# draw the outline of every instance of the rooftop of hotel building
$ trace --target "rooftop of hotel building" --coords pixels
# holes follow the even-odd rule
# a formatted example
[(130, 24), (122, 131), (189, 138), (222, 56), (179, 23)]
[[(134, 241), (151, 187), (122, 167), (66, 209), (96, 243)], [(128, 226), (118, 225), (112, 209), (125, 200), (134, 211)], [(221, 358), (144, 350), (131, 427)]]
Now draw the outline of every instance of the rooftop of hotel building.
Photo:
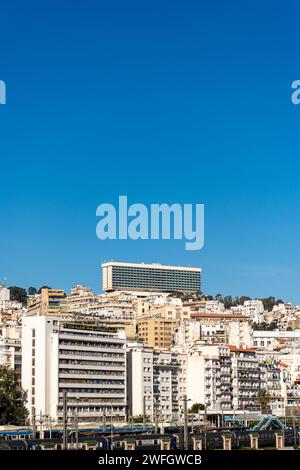
[(150, 269), (157, 269), (174, 270), (189, 271), (196, 272), (200, 272), (203, 270), (200, 268), (192, 267), (188, 267), (164, 265), (156, 263), (150, 264), (140, 263), (136, 263), (118, 262), (112, 261), (110, 262), (106, 262), (102, 264), (102, 267), (114, 266), (127, 267), (139, 268)]

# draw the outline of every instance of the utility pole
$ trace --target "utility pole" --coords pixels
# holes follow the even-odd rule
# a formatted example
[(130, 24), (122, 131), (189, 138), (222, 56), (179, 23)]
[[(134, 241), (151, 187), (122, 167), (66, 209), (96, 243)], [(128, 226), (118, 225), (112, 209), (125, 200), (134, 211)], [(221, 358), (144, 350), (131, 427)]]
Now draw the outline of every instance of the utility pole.
[[(204, 437), (204, 450), (206, 450), (207, 446), (207, 440), (206, 431), (208, 422), (207, 411), (207, 406), (208, 405), (204, 404), (204, 413), (203, 417), (204, 421), (203, 423), (204, 427), (203, 429)], [(198, 412), (199, 414), (199, 411)]]
[(103, 418), (102, 423), (103, 431), (105, 434), (106, 430), (106, 408), (104, 408), (103, 411)]
[(44, 439), (43, 428), (43, 420), (42, 411), (40, 411), (40, 439)]
[(63, 393), (63, 450), (67, 450), (68, 442), (68, 438), (67, 419), (67, 393), (65, 390)]
[(145, 411), (146, 413), (145, 399), (145, 395), (143, 395), (143, 428), (145, 431), (146, 427), (146, 415)]
[(36, 413), (35, 406), (32, 411), (33, 411), (32, 420), (33, 436), (34, 441), (36, 438)]
[(295, 423), (295, 416), (293, 416), (293, 428), (294, 442), (294, 446), (298, 445), (297, 444), (296, 432)]
[(188, 418), (187, 401), (187, 397), (185, 394), (183, 399), (184, 405), (183, 409), (184, 413), (184, 450), (188, 450)]
[(50, 415), (49, 418), (49, 438), (52, 439), (52, 419)]
[(78, 424), (79, 418), (79, 407), (78, 405), (79, 399), (77, 396), (76, 401), (76, 408), (75, 425), (75, 436), (76, 450), (78, 450), (79, 436), (79, 429), (78, 431), (79, 422)]
[(111, 434), (111, 450), (113, 450), (113, 406), (111, 402), (111, 424), (110, 428)]
[(155, 434), (157, 434), (158, 430), (158, 423), (157, 410), (156, 403), (154, 403), (154, 418), (155, 430)]

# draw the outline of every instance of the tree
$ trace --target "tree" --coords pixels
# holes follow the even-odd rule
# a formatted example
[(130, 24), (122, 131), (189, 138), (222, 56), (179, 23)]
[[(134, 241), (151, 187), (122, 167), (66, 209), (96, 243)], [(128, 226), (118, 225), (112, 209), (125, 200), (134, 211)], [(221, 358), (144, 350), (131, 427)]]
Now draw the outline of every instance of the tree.
[(10, 288), (9, 286), (10, 294), (10, 299), (14, 301), (21, 302), (24, 306), (26, 303), (27, 297), (27, 293), (25, 289), (20, 287), (15, 286), (11, 286)]
[(268, 296), (270, 297), (266, 298), (262, 298), (258, 300), (261, 300), (263, 303), (264, 309), (268, 311), (272, 311), (273, 307), (275, 304), (275, 297)]
[(205, 405), (201, 403), (195, 403), (192, 405), (193, 406), (189, 408), (188, 412), (194, 414), (198, 413), (200, 410), (204, 410), (205, 409)]
[(258, 396), (258, 402), (260, 403), (261, 409), (261, 413), (263, 413), (263, 408), (266, 408), (269, 403), (271, 399), (271, 398), (268, 393), (267, 390), (263, 389), (261, 389)]
[(0, 425), (14, 424), (15, 425), (22, 425), (26, 424), (28, 412), (25, 406), (26, 400), (26, 394), (20, 386), (17, 374), (14, 370), (4, 366), (0, 366)]
[(228, 308), (232, 307), (234, 302), (233, 301), (232, 296), (228, 295), (229, 296), (225, 296), (223, 300), (225, 308), (226, 309), (230, 309)]
[(236, 298), (236, 303), (239, 305), (243, 305), (245, 301), (251, 300), (250, 297), (246, 296), (241, 296)]
[(37, 289), (34, 287), (29, 287), (27, 291), (28, 295), (31, 296), (36, 295), (37, 293)]
[(263, 322), (259, 323), (253, 322), (252, 323), (253, 330), (272, 331), (279, 329), (278, 321), (274, 320), (271, 322)]
[(47, 288), (47, 289), (51, 289), (52, 288), (46, 285), (44, 285), (40, 287), (37, 293), (40, 294), (41, 294), (42, 289)]
[(213, 301), (214, 299), (215, 298), (211, 295), (207, 295), (203, 296), (203, 299), (207, 301)]
[[(132, 422), (137, 424), (139, 423), (143, 423), (144, 421), (144, 419), (143, 415), (136, 415), (138, 416), (133, 416), (132, 421)], [(145, 421), (149, 421), (150, 420), (150, 416), (146, 415), (145, 417)]]

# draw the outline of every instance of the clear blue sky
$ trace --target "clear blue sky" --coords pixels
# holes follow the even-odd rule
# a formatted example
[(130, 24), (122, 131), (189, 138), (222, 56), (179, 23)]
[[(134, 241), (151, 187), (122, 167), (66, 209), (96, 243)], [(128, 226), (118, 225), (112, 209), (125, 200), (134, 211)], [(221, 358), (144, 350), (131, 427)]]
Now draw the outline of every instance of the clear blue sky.
[[(76, 283), (85, 283), (100, 292), (100, 262), (107, 259), (196, 265), (203, 267), (203, 288), (206, 293), (259, 296), (272, 295), (300, 303), (299, 283), (300, 271), (299, 232), (300, 108), (290, 103), (290, 87), (293, 80), (300, 79), (299, 44), (299, 2), (265, 1), (130, 1), (102, 1), (8, 1), (0, 7), (0, 78), (7, 82), (7, 106), (0, 106), (0, 221), (0, 281), (6, 275), (8, 284), (38, 287), (43, 284), (68, 289)], [(127, 194), (130, 202), (204, 203), (206, 208), (205, 248), (198, 252), (185, 251), (182, 241), (101, 241), (96, 238), (96, 207), (103, 202), (116, 202), (119, 194)]]

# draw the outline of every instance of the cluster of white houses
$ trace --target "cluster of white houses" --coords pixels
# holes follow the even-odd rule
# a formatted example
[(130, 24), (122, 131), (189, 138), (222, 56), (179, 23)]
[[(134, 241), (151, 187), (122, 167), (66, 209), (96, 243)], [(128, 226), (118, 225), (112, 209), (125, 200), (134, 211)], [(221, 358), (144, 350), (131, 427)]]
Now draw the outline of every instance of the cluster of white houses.
[[(150, 422), (178, 423), (182, 420), (185, 400), (189, 400), (189, 407), (196, 403), (204, 404), (204, 412), (207, 417), (234, 416), (261, 413), (260, 395), (266, 392), (269, 397), (268, 411), (279, 416), (285, 415), (288, 409), (300, 405), (300, 331), (296, 329), (269, 331), (253, 330), (252, 324), (262, 322), (263, 309), (260, 301), (246, 301), (244, 305), (226, 311), (221, 301), (206, 301), (189, 291), (189, 284), (200, 293), (200, 270), (191, 268), (160, 267), (156, 265), (131, 265), (124, 263), (105, 263), (103, 279), (105, 294), (98, 296), (83, 286), (76, 286), (68, 297), (59, 289), (45, 289), (32, 297), (26, 310), (10, 301), (8, 290), (0, 287), (0, 363), (16, 369), (26, 394), (30, 421), (40, 415), (61, 423), (63, 417), (63, 398), (66, 391), (69, 417), (78, 412), (80, 422), (105, 423), (125, 423), (140, 415)], [(286, 307), (288, 316), (297, 316), (297, 308)], [(137, 278), (143, 290), (131, 290)], [(183, 284), (184, 300), (176, 295)], [(164, 292), (156, 292), (163, 278)]]

